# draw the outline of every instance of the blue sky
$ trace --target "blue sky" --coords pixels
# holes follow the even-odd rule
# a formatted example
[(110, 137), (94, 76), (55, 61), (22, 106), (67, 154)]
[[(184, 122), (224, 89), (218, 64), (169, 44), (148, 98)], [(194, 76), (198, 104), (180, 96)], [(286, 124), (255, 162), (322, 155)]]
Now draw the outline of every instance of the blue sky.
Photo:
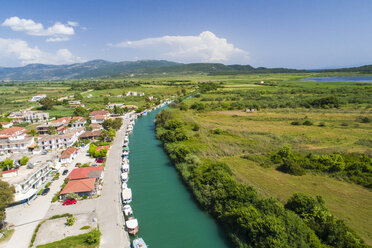
[(0, 19), (0, 66), (19, 66), (31, 63), (42, 63), (59, 64), (79, 62), (95, 59), (103, 59), (111, 61), (122, 61), (144, 59), (163, 59), (181, 62), (209, 62), (250, 64), (254, 66), (302, 68), (328, 68), (372, 64), (372, 1), (316, 0), (309, 1), (301, 0), (263, 0), (259, 1), (239, 0), (223, 1), (219, 0), (191, 1), (166, 0), (102, 1), (76, 1), (2, 0), (1, 4)]

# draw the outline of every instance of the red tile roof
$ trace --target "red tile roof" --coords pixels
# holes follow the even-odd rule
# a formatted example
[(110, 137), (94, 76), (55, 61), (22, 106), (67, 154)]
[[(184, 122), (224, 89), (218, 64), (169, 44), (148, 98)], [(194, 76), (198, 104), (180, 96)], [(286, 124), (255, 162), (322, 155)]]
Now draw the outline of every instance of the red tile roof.
[(0, 131), (0, 138), (2, 135), (3, 139), (4, 137), (7, 138), (11, 136), (14, 136), (25, 133), (26, 131), (26, 129), (22, 127), (9, 127), (11, 128), (4, 129)]
[(95, 120), (99, 120), (106, 119), (106, 116), (102, 115), (96, 115), (90, 119)]
[(109, 114), (109, 111), (105, 110), (102, 110), (98, 111), (91, 111), (93, 112), (89, 113), (89, 116), (105, 115), (107, 115)]
[(60, 118), (51, 122), (52, 123), (69, 123), (71, 119), (71, 117), (63, 117), (61, 118)]
[(63, 195), (63, 194), (74, 193), (86, 192), (93, 191), (94, 189), (96, 179), (94, 178), (89, 178), (87, 179), (73, 180), (68, 182), (61, 192), (60, 194)]
[(89, 172), (93, 171), (97, 171), (98, 170), (103, 171), (103, 166), (96, 166), (94, 167), (83, 167), (72, 170), (71, 172), (67, 177), (71, 180), (82, 179), (87, 177), (89, 173)]
[(2, 174), (5, 174), (17, 171), (20, 169), (18, 168), (14, 169), (8, 170), (7, 171), (3, 171)]
[(80, 135), (79, 138), (79, 139), (90, 138), (94, 138), (100, 136), (102, 131), (101, 130), (98, 130), (94, 131), (87, 131)]
[(64, 151), (63, 152), (61, 156), (61, 159), (68, 158), (74, 153), (78, 151), (78, 149), (71, 147), (68, 148)]

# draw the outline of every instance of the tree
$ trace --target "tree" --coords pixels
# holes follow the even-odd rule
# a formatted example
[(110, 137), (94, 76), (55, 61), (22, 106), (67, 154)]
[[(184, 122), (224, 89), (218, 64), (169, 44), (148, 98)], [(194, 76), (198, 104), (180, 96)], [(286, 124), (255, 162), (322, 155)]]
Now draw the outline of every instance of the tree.
[(120, 118), (116, 118), (112, 123), (112, 128), (116, 130), (119, 130), (122, 125), (122, 119)]
[(113, 124), (113, 120), (111, 119), (106, 119), (108, 120), (104, 120), (103, 124), (102, 122), (102, 126), (105, 130), (109, 130), (112, 126)]
[(28, 164), (26, 163), (30, 160), (29, 159), (27, 156), (23, 156), (20, 161), (20, 165), (23, 165), (21, 166)]
[(50, 135), (55, 134), (57, 132), (56, 128), (52, 126), (48, 126), (47, 129), (47, 133)]
[(183, 95), (185, 96), (187, 92), (185, 88), (182, 88), (181, 90)]
[(4, 161), (0, 162), (0, 168), (2, 168), (4, 170), (8, 170), (12, 169), (13, 165), (13, 160), (12, 160), (9, 158), (5, 159)]
[(27, 133), (33, 136), (36, 136), (37, 135), (37, 131), (34, 129), (32, 129)]
[(67, 194), (66, 198), (70, 200), (73, 200), (78, 198), (78, 195), (74, 193), (71, 193)]
[(1, 198), (0, 205), (0, 223), (2, 224), (4, 221), (6, 216), (5, 209), (7, 207), (13, 202), (14, 198), (14, 187), (12, 186), (8, 183), (0, 180), (0, 200)]
[(81, 106), (77, 106), (74, 110), (74, 115), (77, 116), (86, 116), (88, 115), (88, 111), (83, 107)]
[(52, 109), (54, 105), (54, 101), (50, 98), (48, 97), (44, 97), (46, 98), (41, 98), (43, 99), (39, 100), (39, 102), (42, 106), (42, 109), (47, 110), (48, 110)]
[(91, 245), (95, 244), (99, 242), (99, 239), (101, 235), (100, 231), (97, 229), (96, 229), (92, 231), (88, 233), (88, 234), (85, 241), (87, 243), (90, 245)]
[(74, 99), (77, 100), (83, 100), (83, 97), (79, 92), (74, 94)]
[(124, 111), (122, 108), (118, 107), (115, 105), (113, 111), (115, 114), (121, 115), (125, 112)]
[(108, 105), (109, 103), (109, 99), (106, 95), (103, 100), (104, 104), (104, 105)]

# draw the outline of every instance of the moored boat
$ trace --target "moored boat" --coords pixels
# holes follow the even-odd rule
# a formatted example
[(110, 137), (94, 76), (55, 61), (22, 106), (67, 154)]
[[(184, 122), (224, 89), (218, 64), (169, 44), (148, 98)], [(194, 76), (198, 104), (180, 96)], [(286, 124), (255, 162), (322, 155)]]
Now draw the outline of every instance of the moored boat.
[(138, 239), (134, 239), (132, 243), (133, 248), (146, 248), (148, 247), (144, 241), (143, 238), (136, 238)]
[(128, 182), (129, 177), (128, 179), (128, 173), (124, 172), (122, 173), (121, 174), (121, 178), (122, 182)]
[(126, 221), (126, 226), (128, 230), (128, 233), (132, 235), (136, 235), (138, 233), (139, 229), (138, 223), (137, 219), (128, 219), (130, 220)]
[(130, 205), (126, 204), (128, 205), (124, 205), (123, 208), (123, 212), (126, 218), (129, 219), (129, 217), (133, 216), (133, 211)]
[(122, 193), (121, 197), (122, 195), (122, 200), (123, 204), (127, 204), (131, 202), (132, 200), (132, 192), (130, 188), (127, 188), (123, 189)]

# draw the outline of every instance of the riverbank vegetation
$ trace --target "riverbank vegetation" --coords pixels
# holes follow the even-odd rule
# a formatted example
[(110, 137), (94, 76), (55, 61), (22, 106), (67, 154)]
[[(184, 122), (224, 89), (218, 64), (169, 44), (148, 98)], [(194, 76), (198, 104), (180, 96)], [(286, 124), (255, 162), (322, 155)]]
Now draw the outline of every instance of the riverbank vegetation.
[[(371, 167), (371, 113), (372, 85), (363, 83), (328, 83), (300, 82), (292, 79), (280, 81), (276, 80), (255, 83), (236, 81), (201, 83), (193, 98), (173, 104), (169, 111), (164, 111), (157, 116), (157, 137), (162, 141), (167, 152), (200, 204), (218, 220), (222, 223), (237, 247), (307, 247), (300, 242), (317, 247), (323, 246), (334, 247), (365, 247), (372, 244), (371, 220)], [(295, 225), (297, 232), (291, 231)]]

